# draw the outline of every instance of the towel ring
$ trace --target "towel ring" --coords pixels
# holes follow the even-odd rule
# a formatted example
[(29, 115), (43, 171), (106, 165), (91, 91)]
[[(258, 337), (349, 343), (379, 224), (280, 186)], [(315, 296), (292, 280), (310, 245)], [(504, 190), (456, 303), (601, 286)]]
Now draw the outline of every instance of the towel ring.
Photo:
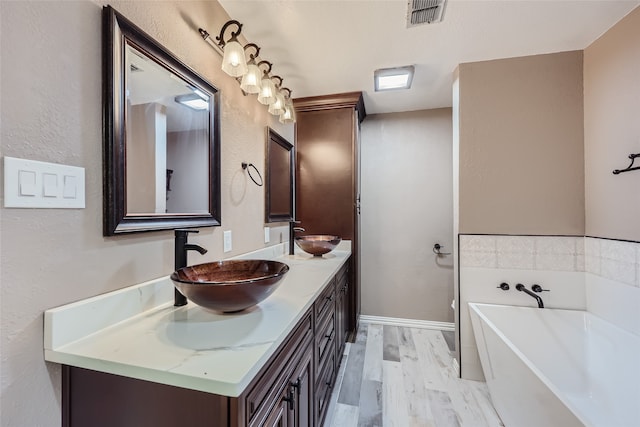
[[(264, 182), (262, 177), (259, 171), (256, 166), (251, 163), (242, 162), (242, 168), (243, 170), (247, 170), (247, 173), (253, 182), (258, 186), (263, 186)], [(260, 182), (257, 182), (255, 178), (252, 176), (251, 171), (249, 168), (253, 168), (257, 174), (259, 178)]]

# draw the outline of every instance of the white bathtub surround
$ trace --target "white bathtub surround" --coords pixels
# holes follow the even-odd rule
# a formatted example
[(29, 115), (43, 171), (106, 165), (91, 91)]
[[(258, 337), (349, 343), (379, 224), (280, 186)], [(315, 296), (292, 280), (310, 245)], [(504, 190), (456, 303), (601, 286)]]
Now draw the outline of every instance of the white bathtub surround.
[(587, 237), (585, 241), (585, 259), (586, 267), (585, 280), (587, 300), (587, 310), (592, 313), (640, 337), (640, 243), (620, 241)]
[[(526, 294), (515, 289), (516, 283), (522, 283), (530, 289), (532, 284), (538, 284), (551, 291), (540, 293), (546, 308), (566, 308), (582, 310), (586, 309), (586, 296), (583, 273), (578, 272), (545, 271), (539, 270), (495, 269), (470, 267), (460, 267), (460, 341), (461, 345), (460, 360), (461, 374), (464, 379), (484, 380), (483, 373), (477, 351), (467, 303), (471, 302), (482, 303), (489, 303), (538, 308), (536, 300)], [(499, 289), (498, 285), (503, 282), (510, 284), (510, 290), (506, 291)]]
[(278, 259), (291, 267), (281, 284), (271, 296), (256, 306), (238, 314), (219, 314), (190, 303), (183, 307), (173, 307), (173, 283), (167, 278), (162, 278), (50, 310), (45, 311), (45, 359), (49, 361), (171, 385), (230, 396), (238, 396), (290, 332), (322, 289), (332, 278), (350, 255), (350, 250), (337, 250), (320, 258), (298, 253), (294, 256), (284, 255), (285, 245), (277, 245), (243, 256), (247, 258)]
[[(459, 289), (460, 346), (461, 370), (462, 378), (482, 380), (483, 376), (469, 319), (468, 302), (474, 302), (536, 307), (535, 299), (515, 290), (515, 283), (523, 283), (529, 288), (534, 282), (551, 291), (540, 293), (546, 307), (587, 310), (633, 333), (640, 334), (640, 243), (627, 242), (587, 237), (536, 236), (459, 235), (460, 274)], [(503, 281), (511, 284), (511, 290), (505, 291), (494, 288)]]
[(588, 426), (627, 427), (640, 425), (640, 368), (637, 363), (640, 358), (640, 337), (630, 333), (585, 311), (545, 309), (479, 304), (469, 304), (483, 368), (494, 405), (506, 426), (533, 427), (544, 426), (553, 427)]
[(640, 288), (627, 285), (586, 272), (585, 278), (586, 282), (587, 306), (587, 311), (608, 321), (627, 331), (640, 337)]

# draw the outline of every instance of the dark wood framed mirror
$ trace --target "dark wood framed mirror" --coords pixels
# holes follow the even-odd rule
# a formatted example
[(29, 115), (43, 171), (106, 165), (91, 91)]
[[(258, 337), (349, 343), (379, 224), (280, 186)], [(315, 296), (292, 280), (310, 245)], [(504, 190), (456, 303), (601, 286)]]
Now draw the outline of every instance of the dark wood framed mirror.
[(104, 235), (192, 227), (219, 226), (221, 221), (220, 168), (219, 93), (215, 87), (110, 6), (104, 6), (103, 11), (103, 140)]
[(266, 146), (266, 188), (265, 199), (266, 203), (265, 212), (265, 220), (268, 223), (279, 222), (289, 222), (294, 220), (294, 195), (295, 155), (294, 146), (284, 138), (272, 129), (267, 127)]

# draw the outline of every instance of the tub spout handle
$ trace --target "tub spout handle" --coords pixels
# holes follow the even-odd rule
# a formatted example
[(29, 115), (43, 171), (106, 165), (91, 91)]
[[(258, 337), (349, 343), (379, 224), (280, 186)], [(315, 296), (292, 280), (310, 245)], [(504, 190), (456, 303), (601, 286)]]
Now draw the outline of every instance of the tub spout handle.
[(504, 283), (502, 283), (498, 286), (496, 287), (499, 288), (505, 291), (510, 289), (510, 288), (509, 284), (502, 282)]
[(551, 291), (548, 289), (543, 289), (540, 285), (536, 284), (533, 284), (531, 288), (533, 292), (540, 293), (544, 291), (549, 292)]

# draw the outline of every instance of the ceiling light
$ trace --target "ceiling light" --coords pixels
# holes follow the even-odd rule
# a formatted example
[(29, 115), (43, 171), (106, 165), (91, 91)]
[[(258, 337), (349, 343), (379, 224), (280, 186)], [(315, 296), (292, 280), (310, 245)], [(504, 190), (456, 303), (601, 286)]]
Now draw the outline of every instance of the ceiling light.
[(175, 102), (179, 103), (188, 107), (195, 110), (207, 110), (209, 107), (209, 102), (202, 97), (195, 93), (189, 93), (191, 94), (179, 95), (174, 98)]
[(414, 65), (409, 66), (390, 68), (374, 70), (374, 81), (375, 91), (379, 91), (403, 89), (410, 89), (414, 72)]

